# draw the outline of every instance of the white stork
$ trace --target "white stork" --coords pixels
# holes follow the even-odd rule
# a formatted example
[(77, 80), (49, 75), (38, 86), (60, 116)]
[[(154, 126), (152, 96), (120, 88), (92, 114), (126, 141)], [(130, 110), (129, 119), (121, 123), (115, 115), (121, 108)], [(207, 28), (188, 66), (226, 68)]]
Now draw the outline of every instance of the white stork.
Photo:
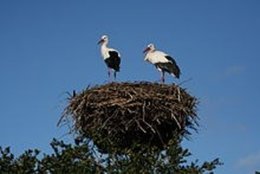
[(153, 64), (161, 73), (161, 82), (164, 83), (165, 81), (165, 72), (166, 72), (176, 77), (177, 78), (179, 78), (180, 74), (180, 70), (178, 66), (173, 58), (167, 54), (161, 51), (157, 51), (155, 48), (154, 44), (149, 44), (143, 52), (144, 53), (146, 53), (145, 56), (144, 60), (149, 62)]
[(109, 48), (107, 47), (108, 43), (108, 37), (107, 35), (103, 35), (98, 43), (99, 44), (101, 44), (101, 54), (108, 68), (108, 75), (110, 80), (111, 72), (113, 69), (114, 73), (114, 79), (116, 79), (116, 72), (119, 72), (120, 70), (120, 64), (121, 60), (120, 57), (120, 53), (116, 50), (112, 48)]

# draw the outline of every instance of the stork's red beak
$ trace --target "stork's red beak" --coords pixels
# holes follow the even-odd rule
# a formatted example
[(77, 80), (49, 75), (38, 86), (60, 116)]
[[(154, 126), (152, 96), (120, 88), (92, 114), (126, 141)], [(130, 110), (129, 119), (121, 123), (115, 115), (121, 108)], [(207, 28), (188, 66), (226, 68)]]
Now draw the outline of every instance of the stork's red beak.
[(102, 39), (97, 43), (100, 44), (104, 42), (104, 39)]
[(148, 47), (144, 49), (143, 52), (144, 53), (145, 53), (151, 49)]

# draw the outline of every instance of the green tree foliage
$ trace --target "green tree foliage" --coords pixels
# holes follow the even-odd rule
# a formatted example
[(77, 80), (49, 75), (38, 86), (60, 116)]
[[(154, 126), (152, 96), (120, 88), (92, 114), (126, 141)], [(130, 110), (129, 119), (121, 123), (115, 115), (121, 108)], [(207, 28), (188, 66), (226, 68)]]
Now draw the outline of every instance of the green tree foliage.
[(181, 147), (177, 141), (171, 141), (165, 151), (154, 148), (145, 147), (140, 144), (135, 145), (140, 149), (134, 151), (130, 149), (123, 154), (104, 154), (97, 152), (92, 142), (86, 140), (72, 144), (67, 144), (62, 141), (54, 140), (50, 143), (53, 150), (52, 154), (43, 154), (42, 157), (39, 156), (40, 152), (39, 150), (28, 150), (18, 157), (15, 157), (10, 151), (10, 147), (4, 148), (0, 147), (0, 174), (47, 174), (51, 173), (54, 174), (73, 173), (77, 174), (100, 173), (126, 174), (131, 173), (158, 173), (197, 174), (213, 174), (214, 169), (222, 163), (218, 159), (200, 164), (197, 159), (195, 162), (187, 162), (187, 158), (192, 154), (188, 150)]

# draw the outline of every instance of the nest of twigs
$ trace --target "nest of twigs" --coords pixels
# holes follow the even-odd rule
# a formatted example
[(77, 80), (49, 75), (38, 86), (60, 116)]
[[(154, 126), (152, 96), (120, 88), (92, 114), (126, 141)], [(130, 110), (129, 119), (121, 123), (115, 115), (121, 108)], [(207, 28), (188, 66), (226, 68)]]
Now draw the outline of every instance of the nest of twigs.
[(135, 143), (143, 144), (147, 144), (161, 148), (164, 148), (173, 136), (184, 136), (189, 134), (190, 128), (194, 129), (197, 124), (196, 107), (197, 99), (186, 92), (186, 90), (177, 85), (173, 85), (144, 82), (138, 82), (134, 83), (111, 83), (99, 86), (89, 87), (81, 92), (73, 94), (69, 99), (69, 103), (65, 110), (62, 120), (69, 117), (73, 119), (73, 129), (83, 137), (93, 140), (99, 149), (104, 152), (114, 149), (120, 149), (131, 148)]

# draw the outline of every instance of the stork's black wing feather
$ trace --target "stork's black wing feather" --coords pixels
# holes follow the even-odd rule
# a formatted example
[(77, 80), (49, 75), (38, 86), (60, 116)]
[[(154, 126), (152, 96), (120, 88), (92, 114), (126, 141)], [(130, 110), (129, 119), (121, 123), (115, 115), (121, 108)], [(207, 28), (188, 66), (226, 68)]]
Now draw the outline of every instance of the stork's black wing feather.
[(169, 60), (171, 63), (173, 65), (168, 67), (168, 71), (169, 71), (175, 75), (177, 79), (178, 78), (179, 78), (181, 71), (180, 73), (180, 69), (176, 62), (173, 58), (169, 56), (165, 56), (165, 58)]
[(106, 63), (108, 67), (114, 69), (116, 71), (120, 71), (120, 64), (121, 60), (119, 56), (118, 52), (114, 51), (109, 51), (109, 55), (110, 57), (106, 59), (105, 60)]

